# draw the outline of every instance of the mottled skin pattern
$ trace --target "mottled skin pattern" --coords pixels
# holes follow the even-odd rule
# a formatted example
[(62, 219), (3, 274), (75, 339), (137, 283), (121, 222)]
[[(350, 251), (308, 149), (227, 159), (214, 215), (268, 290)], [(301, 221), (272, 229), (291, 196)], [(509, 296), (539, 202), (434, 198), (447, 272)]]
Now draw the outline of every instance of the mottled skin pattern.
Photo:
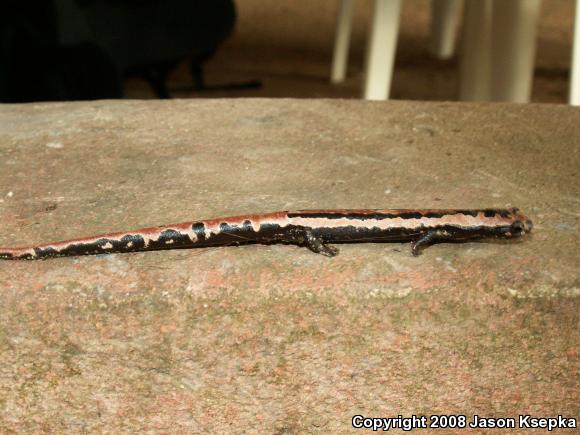
[(443, 242), (457, 242), (491, 237), (510, 238), (522, 236), (532, 230), (532, 223), (516, 208), (504, 209), (450, 210), (406, 210), (396, 209), (374, 210), (311, 210), (287, 211), (222, 218), (140, 229), (134, 231), (113, 233), (65, 241), (19, 248), (0, 248), (0, 259), (11, 260), (31, 260), (67, 256), (200, 247), (226, 246), (253, 243), (269, 244), (282, 243), (305, 246), (314, 252), (329, 256), (337, 256), (338, 250), (326, 243), (393, 242), (412, 241), (412, 253), (417, 256), (428, 245)]

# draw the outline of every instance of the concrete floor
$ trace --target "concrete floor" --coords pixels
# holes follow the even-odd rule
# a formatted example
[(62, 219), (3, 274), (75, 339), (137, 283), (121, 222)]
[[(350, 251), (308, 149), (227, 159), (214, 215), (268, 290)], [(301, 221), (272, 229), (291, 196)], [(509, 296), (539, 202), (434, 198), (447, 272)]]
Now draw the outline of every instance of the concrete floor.
[[(290, 2), (276, 2), (265, 7), (261, 0), (246, 0), (237, 3), (238, 21), (233, 35), (206, 65), (207, 83), (214, 84), (260, 79), (263, 83), (262, 89), (196, 93), (185, 90), (192, 85), (187, 66), (183, 63), (171, 77), (170, 84), (174, 97), (229, 97), (360, 98), (362, 88), (364, 56), (368, 26), (372, 5), (372, 0), (359, 0), (355, 2), (350, 60), (347, 80), (338, 86), (329, 84), (331, 58), (334, 36), (337, 1), (320, 2), (314, 10), (309, 0), (297, 0)], [(458, 85), (458, 55), (447, 61), (436, 60), (428, 53), (431, 0), (404, 0), (403, 6), (397, 55), (391, 95), (392, 99), (456, 101)], [(544, 103), (567, 103), (573, 24), (574, 0), (550, 0), (543, 2), (538, 24), (536, 61), (532, 101)], [(131, 98), (153, 98), (153, 93), (144, 81), (134, 78), (127, 80), (127, 96)], [(461, 32), (459, 28), (458, 43), (460, 47)]]
[(290, 208), (398, 208), (519, 206), (535, 221), (534, 233), (517, 243), (437, 244), (415, 259), (404, 244), (345, 245), (333, 260), (294, 246), (254, 246), (102, 256), (0, 264), (0, 427), (2, 432), (47, 433), (140, 432), (193, 433), (349, 433), (353, 414), (380, 417), (453, 413), (494, 417), (579, 415), (579, 279), (578, 226), (580, 110), (561, 105), (527, 105), (402, 102), (369, 103), (343, 100), (221, 100), (125, 101), (0, 106), (0, 247), (194, 219)]

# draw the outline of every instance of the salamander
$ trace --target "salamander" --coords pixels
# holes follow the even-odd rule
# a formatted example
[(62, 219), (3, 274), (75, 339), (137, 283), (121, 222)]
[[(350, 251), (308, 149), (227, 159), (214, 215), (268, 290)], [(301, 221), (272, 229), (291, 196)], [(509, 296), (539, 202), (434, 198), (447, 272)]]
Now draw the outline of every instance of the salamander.
[(518, 208), (490, 209), (406, 209), (312, 210), (284, 211), (202, 220), (105, 234), (25, 247), (9, 248), (0, 248), (0, 260), (32, 260), (56, 257), (185, 248), (227, 246), (253, 243), (264, 244), (284, 243), (305, 246), (314, 252), (330, 257), (336, 256), (339, 250), (330, 243), (391, 242), (411, 242), (411, 253), (418, 256), (424, 248), (435, 243), (448, 242), (459, 242), (488, 238), (518, 238), (531, 231), (533, 224)]

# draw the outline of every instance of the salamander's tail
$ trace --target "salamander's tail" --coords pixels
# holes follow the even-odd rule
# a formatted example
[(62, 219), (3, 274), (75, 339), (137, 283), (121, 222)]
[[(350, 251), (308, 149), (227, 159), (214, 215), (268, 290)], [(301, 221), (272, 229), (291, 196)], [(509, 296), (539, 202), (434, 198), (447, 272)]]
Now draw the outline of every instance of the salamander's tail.
[(33, 260), (38, 258), (37, 254), (33, 248), (0, 248), (0, 260)]
[(198, 240), (198, 235), (193, 229), (194, 223), (189, 222), (162, 227), (150, 227), (128, 232), (111, 233), (94, 236), (25, 247), (9, 248), (0, 248), (0, 260), (35, 260), (59, 257), (145, 251), (151, 250), (195, 247)]

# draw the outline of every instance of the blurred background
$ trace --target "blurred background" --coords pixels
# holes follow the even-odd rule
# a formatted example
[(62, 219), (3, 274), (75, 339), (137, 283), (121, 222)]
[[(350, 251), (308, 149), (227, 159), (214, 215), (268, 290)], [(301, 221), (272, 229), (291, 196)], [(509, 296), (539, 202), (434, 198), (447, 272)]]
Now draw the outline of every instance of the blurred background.
[[(331, 83), (330, 78), (340, 0), (299, 0), (274, 2), (259, 0), (164, 1), (138, 0), (57, 0), (40, 2), (33, 8), (26, 2), (6, 0), (4, 13), (0, 15), (0, 33), (1, 41), (0, 96), (3, 102), (110, 98), (283, 97), (312, 98), (361, 98), (365, 79), (365, 59), (374, 8), (374, 0), (353, 0), (352, 7), (350, 45), (346, 78), (338, 83)], [(395, 59), (389, 98), (417, 100), (458, 100), (459, 91), (462, 37), (465, 33), (462, 4), (458, 17), (456, 50), (445, 60), (429, 52), (432, 0), (402, 0)], [(569, 91), (575, 4), (574, 0), (537, 0), (539, 5), (535, 30), (535, 54), (530, 102), (567, 103)]]

